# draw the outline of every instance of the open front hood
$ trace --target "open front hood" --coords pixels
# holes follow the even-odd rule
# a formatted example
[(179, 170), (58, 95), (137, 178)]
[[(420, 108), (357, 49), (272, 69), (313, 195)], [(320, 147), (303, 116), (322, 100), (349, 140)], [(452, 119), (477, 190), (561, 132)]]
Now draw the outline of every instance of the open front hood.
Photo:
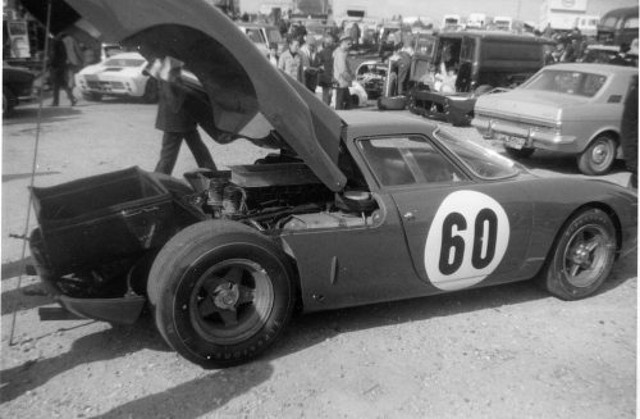
[[(216, 8), (200, 0), (86, 0), (65, 0), (68, 5), (100, 32), (102, 41), (116, 41), (130, 47), (137, 47), (142, 55), (150, 61), (160, 58), (172, 57), (183, 62), (186, 68), (197, 77), (210, 103), (211, 109), (203, 126), (208, 132), (222, 132), (240, 135), (259, 145), (283, 146), (293, 150), (332, 191), (339, 191), (345, 186), (346, 178), (337, 165), (339, 152), (342, 121), (336, 113), (325, 105), (303, 86), (279, 72), (260, 52), (229, 18)], [(47, 0), (22, 0), (29, 10), (42, 9)], [(265, 142), (264, 137), (272, 127), (278, 133)]]

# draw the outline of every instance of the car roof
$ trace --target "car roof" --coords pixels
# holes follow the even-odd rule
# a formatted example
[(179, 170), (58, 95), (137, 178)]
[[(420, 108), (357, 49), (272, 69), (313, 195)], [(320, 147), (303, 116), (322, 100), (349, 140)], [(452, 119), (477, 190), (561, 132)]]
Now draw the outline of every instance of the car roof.
[(506, 40), (516, 42), (538, 43), (543, 44), (552, 43), (553, 41), (547, 38), (540, 37), (530, 34), (515, 34), (497, 30), (464, 30), (466, 31), (444, 32), (439, 35), (439, 37), (444, 38), (455, 38), (470, 37), (494, 40)]
[(580, 71), (587, 71), (607, 75), (614, 73), (629, 73), (634, 74), (638, 72), (638, 69), (634, 67), (623, 66), (610, 64), (596, 63), (560, 63), (558, 64), (554, 64), (550, 66), (544, 67), (544, 70)]
[(384, 112), (376, 110), (350, 110), (348, 111), (337, 111), (338, 115), (347, 123), (346, 127), (347, 137), (352, 139), (357, 137), (379, 135), (388, 135), (406, 133), (432, 132), (437, 126), (421, 117), (416, 115), (410, 115), (391, 112)]

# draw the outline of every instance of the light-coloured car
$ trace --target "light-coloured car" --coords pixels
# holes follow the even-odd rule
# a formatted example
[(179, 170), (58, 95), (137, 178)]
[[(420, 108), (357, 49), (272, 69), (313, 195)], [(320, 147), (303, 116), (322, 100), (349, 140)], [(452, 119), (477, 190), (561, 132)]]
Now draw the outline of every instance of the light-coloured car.
[(100, 101), (103, 96), (114, 96), (139, 98), (148, 103), (156, 103), (158, 98), (158, 89), (156, 80), (147, 75), (144, 71), (147, 65), (147, 60), (137, 52), (127, 52), (114, 55), (97, 64), (88, 66), (81, 70), (76, 76), (76, 83), (83, 97), (88, 100)]
[(266, 57), (269, 54), (270, 44), (274, 43), (278, 45), (278, 51), (283, 51), (284, 40), (276, 26), (259, 23), (254, 23), (242, 22), (237, 25), (251, 40)]
[(527, 158), (537, 149), (575, 154), (580, 172), (589, 175), (602, 175), (610, 170), (616, 157), (621, 158), (620, 129), (624, 100), (629, 88), (632, 77), (638, 74), (638, 69), (606, 64), (569, 63), (546, 66), (520, 86), (508, 92), (481, 96), (476, 102), (472, 124), (487, 138), (503, 139), (506, 151), (514, 158)]

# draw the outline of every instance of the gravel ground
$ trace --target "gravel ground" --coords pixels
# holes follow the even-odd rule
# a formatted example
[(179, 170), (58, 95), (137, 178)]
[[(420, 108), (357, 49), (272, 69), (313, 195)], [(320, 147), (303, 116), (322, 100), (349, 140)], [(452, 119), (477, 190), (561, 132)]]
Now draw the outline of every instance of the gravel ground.
[[(7, 236), (25, 232), (29, 182), (35, 138), (37, 106), (18, 107), (14, 118), (3, 120), (2, 199), (2, 329), (1, 417), (10, 418), (89, 418), (303, 417), (318, 418), (514, 418), (632, 418), (636, 416), (637, 253), (619, 260), (602, 293), (582, 301), (567, 303), (548, 296), (529, 282), (399, 302), (296, 317), (284, 336), (266, 355), (253, 363), (224, 370), (202, 370), (168, 349), (148, 316), (132, 327), (116, 327), (95, 321), (38, 321), (37, 308), (52, 305), (33, 277), (23, 276), (18, 287), (23, 242)], [(35, 185), (45, 186), (132, 166), (152, 170), (158, 157), (161, 134), (154, 129), (155, 106), (108, 99), (101, 103), (82, 102), (76, 107), (44, 108)], [(528, 162), (535, 173), (553, 176), (578, 176), (574, 160), (541, 153)], [(263, 152), (244, 142), (224, 147), (208, 142), (216, 162), (226, 165), (251, 161)], [(194, 162), (184, 146), (174, 174), (193, 169)], [(443, 127), (472, 141), (483, 141), (472, 128)], [(619, 167), (604, 179), (625, 185), (629, 175)], [(14, 345), (8, 345), (13, 314), (16, 318)]]

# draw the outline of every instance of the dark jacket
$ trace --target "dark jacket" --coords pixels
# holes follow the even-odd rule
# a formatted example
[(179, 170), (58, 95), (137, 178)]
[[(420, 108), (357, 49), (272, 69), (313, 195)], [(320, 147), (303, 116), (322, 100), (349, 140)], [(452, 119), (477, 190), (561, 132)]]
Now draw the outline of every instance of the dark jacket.
[(324, 47), (321, 51), (317, 53), (318, 64), (322, 67), (323, 71), (321, 73), (319, 79), (319, 85), (323, 87), (331, 87), (333, 83), (333, 55), (334, 47)]
[(621, 124), (621, 144), (627, 168), (632, 172), (637, 173), (638, 148), (638, 77), (636, 74), (633, 78), (625, 101)]
[(195, 130), (197, 126), (196, 120), (184, 109), (185, 93), (181, 88), (165, 81), (158, 80), (159, 86), (159, 98), (158, 109), (155, 128), (165, 132), (189, 132)]

